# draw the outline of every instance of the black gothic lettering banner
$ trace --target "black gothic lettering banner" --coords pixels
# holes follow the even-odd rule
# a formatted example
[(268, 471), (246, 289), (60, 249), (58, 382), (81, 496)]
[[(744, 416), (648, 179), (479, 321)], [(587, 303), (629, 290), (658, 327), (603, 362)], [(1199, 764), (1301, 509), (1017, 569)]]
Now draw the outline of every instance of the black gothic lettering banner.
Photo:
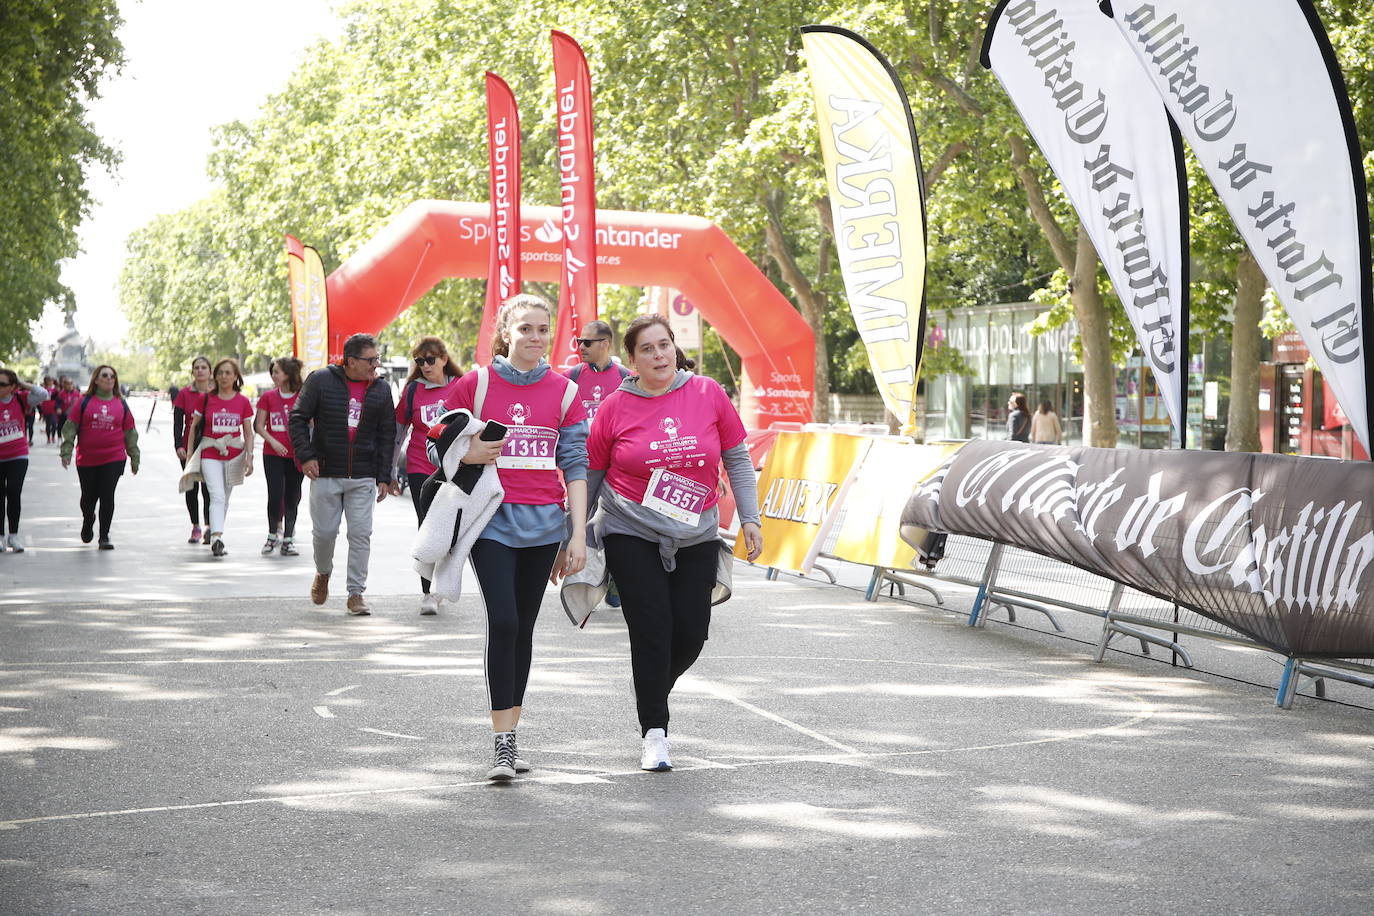
[(1362, 159), (1344, 79), (1325, 31), (1310, 0), (1115, 0), (1110, 7), (1113, 20), (1199, 159), (1268, 280), (1292, 318), (1361, 442), (1369, 449), (1371, 314), (1369, 221)]
[(1001, 542), (1063, 561), (1188, 608), (1228, 626), (1277, 651), (1304, 657), (1374, 658), (1374, 600), (1367, 583), (1374, 554), (1374, 508), (1365, 502), (1374, 492), (1374, 464), (1262, 454), (1048, 447), (976, 440), (965, 445), (910, 497), (901, 524)]
[(1156, 377), (1173, 422), (1176, 443), (1183, 444), (1188, 370), (1188, 246), (1186, 182), (1180, 137), (1147, 77), (1132, 62), (1132, 52), (1095, 0), (1002, 0), (993, 12), (985, 36), (982, 61), (998, 77), (1060, 181), (1098, 253), (1133, 326), (1146, 359)]

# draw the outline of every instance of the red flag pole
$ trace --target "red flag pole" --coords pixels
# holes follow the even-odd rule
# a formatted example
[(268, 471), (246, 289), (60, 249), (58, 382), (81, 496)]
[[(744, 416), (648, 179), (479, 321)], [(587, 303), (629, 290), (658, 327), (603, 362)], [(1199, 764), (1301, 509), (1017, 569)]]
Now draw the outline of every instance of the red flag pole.
[(592, 101), (589, 70), (586, 58), (577, 42), (565, 33), (552, 29), (556, 96), (558, 165), (560, 173), (560, 203), (563, 231), (561, 283), (555, 329), (549, 360), (556, 370), (568, 369), (580, 362), (575, 338), (584, 323), (597, 318), (596, 208), (595, 199)]
[(485, 76), (487, 101), (489, 164), (489, 247), (487, 287), (482, 320), (475, 349), (475, 359), (481, 365), (490, 364), (491, 344), (497, 312), (503, 302), (521, 290), (520, 229), (520, 209), (521, 187), (519, 112), (514, 95), (502, 78), (488, 70)]

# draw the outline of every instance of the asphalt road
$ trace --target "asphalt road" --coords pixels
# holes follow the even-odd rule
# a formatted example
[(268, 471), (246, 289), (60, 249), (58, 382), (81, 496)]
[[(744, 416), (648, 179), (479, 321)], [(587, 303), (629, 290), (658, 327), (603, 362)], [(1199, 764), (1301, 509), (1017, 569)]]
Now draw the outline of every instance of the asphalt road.
[[(1374, 712), (1308, 698), (1281, 712), (1263, 678), (1178, 669), (1119, 651), (1097, 666), (1080, 642), (1003, 624), (966, 628), (967, 591), (949, 590), (946, 609), (886, 599), (867, 604), (855, 590), (740, 567), (735, 598), (717, 610), (706, 653), (673, 697), (674, 772), (640, 772), (626, 640), (618, 612), (599, 612), (582, 632), (569, 626), (551, 589), (545, 600), (520, 746), (536, 769), (507, 787), (483, 781), (491, 747), (482, 678), (483, 614), (476, 595), (421, 619), (404, 557), (413, 521), (408, 502), (381, 505), (370, 589), (374, 617), (346, 618), (337, 599), (322, 609), (308, 603), (309, 559), (259, 558), (261, 481), (235, 494), (224, 561), (187, 544), (168, 451), (151, 447), (145, 473), (122, 482), (114, 552), (98, 553), (76, 541), (75, 483), (39, 445), (26, 492), (25, 554), (0, 556), (0, 913), (712, 913), (727, 912), (1152, 913), (1369, 913)], [(1267, 671), (1265, 658), (1223, 662)]]

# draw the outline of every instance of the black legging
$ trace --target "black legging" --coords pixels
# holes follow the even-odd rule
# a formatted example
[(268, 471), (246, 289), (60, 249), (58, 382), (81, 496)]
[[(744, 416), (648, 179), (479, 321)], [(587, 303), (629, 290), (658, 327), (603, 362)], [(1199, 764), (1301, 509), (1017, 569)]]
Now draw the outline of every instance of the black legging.
[(21, 496), (29, 461), (28, 456), (0, 462), (0, 515), (4, 516), (8, 524), (8, 533), (14, 534), (18, 532), (21, 513)]
[(78, 466), (77, 471), (81, 489), (80, 504), (83, 520), (90, 519), (96, 515), (98, 505), (99, 539), (108, 540), (114, 509), (116, 487), (124, 471), (125, 463), (122, 459), (114, 462), (86, 467)]
[[(194, 486), (185, 493), (185, 501), (192, 524), (197, 527), (201, 526), (203, 517), (205, 526), (208, 527), (210, 522), (210, 515), (209, 508), (210, 500), (208, 486), (202, 481), (198, 489)], [(198, 491), (203, 505), (203, 516), (198, 513), (197, 495)], [(182, 469), (186, 464), (186, 459), (179, 459)]]
[[(408, 487), (417, 517), (417, 525), (423, 523), (426, 513), (421, 501), (421, 493), (422, 487), (429, 475), (410, 472), (407, 476)], [(431, 590), (431, 580), (421, 576), (422, 593), (428, 595)]]
[(491, 710), (498, 711), (522, 705), (532, 659), (532, 638), (541, 603), (559, 547), (557, 543), (515, 549), (492, 539), (478, 538), (471, 549), (470, 558), (477, 576), (486, 608), (487, 632), (485, 664)]
[(269, 534), (275, 534), (284, 519), (283, 538), (293, 538), (298, 509), (302, 491), (303, 472), (296, 466), (294, 458), (265, 453), (263, 457), (263, 468), (268, 490), (267, 513)]
[(720, 543), (715, 540), (677, 550), (675, 571), (668, 573), (663, 567), (657, 543), (626, 535), (607, 535), (604, 539), (607, 568), (618, 587), (629, 634), (637, 710), (642, 734), (653, 728), (667, 728), (669, 720), (668, 697), (677, 680), (698, 659), (708, 635), (711, 613), (711, 593), (715, 583)]

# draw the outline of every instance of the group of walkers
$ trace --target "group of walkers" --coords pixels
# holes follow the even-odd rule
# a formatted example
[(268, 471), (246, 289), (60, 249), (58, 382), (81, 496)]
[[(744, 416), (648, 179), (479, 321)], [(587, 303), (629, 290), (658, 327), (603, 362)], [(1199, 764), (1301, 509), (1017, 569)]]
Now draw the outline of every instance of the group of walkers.
[[(234, 359), (192, 361), (192, 383), (175, 394), (172, 429), (191, 526), (189, 542), (210, 546), (213, 557), (226, 556), (225, 523), (232, 491), (254, 471), (254, 439), (261, 439), (268, 496), (265, 554), (297, 555), (293, 537), (304, 479), (309, 479), (315, 605), (329, 599), (339, 528), (347, 524), (346, 613), (369, 616), (366, 597), (374, 505), (409, 488), (418, 524), (423, 526), (436, 488), (495, 474), (500, 496), (482, 517), (454, 518), (453, 544), (463, 543), (486, 607), (485, 673), (493, 736), (492, 780), (505, 781), (531, 769), (515, 742), (533, 658), (533, 636), (546, 586), (581, 573), (595, 550), (617, 587), (629, 634), (644, 769), (670, 770), (668, 698), (675, 684), (700, 655), (709, 631), (713, 591), (730, 562), (718, 534), (721, 471), (730, 479), (749, 560), (763, 550), (755, 478), (740, 417), (718, 382), (694, 374), (664, 318), (642, 315), (624, 331), (624, 363), (612, 359), (614, 331), (606, 322), (589, 322), (577, 342), (583, 362), (565, 375), (550, 367), (553, 308), (539, 296), (517, 295), (499, 309), (490, 365), (461, 374), (440, 337), (422, 337), (411, 351), (413, 366), (397, 402), (383, 377), (376, 339), (359, 333), (345, 341), (342, 361), (302, 377), (302, 362), (288, 357), (271, 362), (272, 387), (253, 406), (242, 393), (243, 375)], [(82, 540), (109, 549), (116, 486), (126, 466), (139, 473), (138, 433), (112, 366), (99, 366), (86, 393), (66, 400), (0, 369), (0, 504), (7, 512), (10, 549), (22, 550), (16, 533), (28, 448), (24, 415), (52, 400), (64, 412), (60, 430), (63, 467), (74, 455), (81, 484)], [(421, 615), (436, 615), (443, 600), (429, 576), (421, 575)], [(462, 442), (460, 460), (444, 462), (439, 442)], [(465, 440), (453, 435), (470, 423)]]

